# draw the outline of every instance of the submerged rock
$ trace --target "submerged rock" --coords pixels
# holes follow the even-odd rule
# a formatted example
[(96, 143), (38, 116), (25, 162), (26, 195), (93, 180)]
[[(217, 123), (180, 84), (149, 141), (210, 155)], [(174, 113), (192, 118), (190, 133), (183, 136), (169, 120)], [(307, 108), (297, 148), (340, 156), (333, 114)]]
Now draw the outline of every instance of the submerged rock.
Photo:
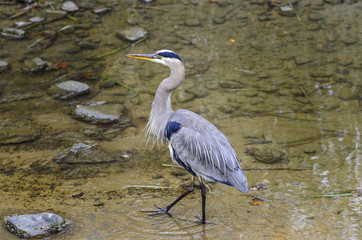
[(289, 162), (288, 157), (288, 152), (284, 150), (282, 151), (270, 148), (258, 149), (253, 149), (255, 148), (251, 149), (247, 149), (246, 153), (249, 155), (254, 157), (257, 161), (270, 164), (275, 163), (287, 163)]
[(238, 82), (233, 81), (229, 80), (225, 80), (227, 81), (220, 81), (220, 86), (223, 88), (235, 89), (239, 89), (244, 87), (244, 85)]
[(70, 80), (68, 81), (62, 82), (54, 85), (49, 88), (47, 92), (51, 97), (64, 100), (70, 99), (78, 96), (86, 94), (90, 91), (90, 87), (86, 84), (81, 82)]
[(122, 119), (123, 112), (124, 108), (121, 104), (105, 104), (101, 105), (91, 106), (78, 105), (73, 111), (73, 115), (74, 117), (83, 121), (90, 122), (96, 124), (103, 124), (116, 123), (121, 121)]
[(134, 42), (142, 38), (146, 37), (148, 33), (145, 29), (141, 27), (136, 26), (134, 27), (129, 27), (121, 30), (116, 33), (116, 37), (124, 40)]
[(9, 39), (21, 39), (25, 37), (26, 35), (26, 34), (25, 30), (14, 28), (5, 28), (1, 31), (1, 35), (6, 38)]
[(79, 143), (67, 149), (66, 149), (59, 154), (58, 156), (54, 157), (54, 161), (57, 163), (62, 164), (86, 164), (107, 163), (112, 162), (113, 160), (110, 156), (100, 149), (98, 147), (89, 145), (83, 143)]
[(67, 14), (67, 12), (66, 11), (56, 10), (46, 10), (40, 13), (41, 17), (45, 19), (46, 21), (51, 22), (49, 21), (54, 21), (62, 18), (66, 16)]
[(17, 235), (18, 237), (23, 238), (38, 237), (45, 236), (61, 231), (65, 227), (67, 223), (63, 218), (56, 214), (52, 213), (41, 213), (39, 214), (16, 215), (5, 217), (4, 220), (4, 226), (10, 231)]
[(11, 144), (27, 142), (31, 141), (36, 139), (41, 135), (39, 130), (36, 127), (30, 120), (26, 119), (2, 118), (0, 118), (0, 144)]
[(37, 57), (29, 60), (25, 60), (23, 64), (20, 66), (21, 70), (25, 73), (34, 73), (40, 71), (44, 69), (48, 66), (48, 63), (40, 58)]

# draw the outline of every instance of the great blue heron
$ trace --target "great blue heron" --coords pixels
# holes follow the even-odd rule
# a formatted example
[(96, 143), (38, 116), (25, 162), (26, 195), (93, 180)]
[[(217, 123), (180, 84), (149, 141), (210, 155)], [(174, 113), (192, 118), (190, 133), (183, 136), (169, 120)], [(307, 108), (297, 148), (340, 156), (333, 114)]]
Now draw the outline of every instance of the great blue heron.
[(203, 180), (210, 182), (219, 182), (227, 185), (236, 187), (239, 191), (246, 193), (249, 191), (246, 178), (239, 164), (236, 153), (227, 138), (212, 124), (200, 116), (190, 111), (181, 109), (173, 111), (171, 103), (171, 93), (181, 85), (185, 77), (185, 70), (184, 65), (180, 57), (172, 51), (168, 50), (160, 50), (152, 54), (128, 54), (129, 57), (148, 60), (168, 66), (171, 71), (170, 76), (161, 82), (156, 92), (151, 111), (147, 125), (147, 133), (148, 137), (154, 137), (158, 142), (162, 143), (167, 142), (173, 162), (183, 167), (192, 175), (191, 184), (187, 191), (165, 208), (154, 211), (157, 214), (163, 214), (168, 213), (171, 208), (182, 199), (194, 190), (194, 178), (198, 177), (201, 186), (202, 204), (202, 218), (200, 223), (206, 223), (205, 214), (206, 190)]

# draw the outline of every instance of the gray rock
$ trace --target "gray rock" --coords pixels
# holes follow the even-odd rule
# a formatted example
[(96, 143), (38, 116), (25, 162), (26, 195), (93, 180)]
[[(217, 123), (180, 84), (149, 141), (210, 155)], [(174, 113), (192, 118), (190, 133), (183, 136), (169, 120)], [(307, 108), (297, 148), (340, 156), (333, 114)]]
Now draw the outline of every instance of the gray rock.
[(40, 71), (44, 69), (48, 66), (47, 62), (46, 62), (40, 58), (37, 57), (29, 60), (25, 60), (23, 64), (20, 66), (21, 70), (25, 73), (34, 73)]
[(16, 215), (5, 217), (4, 220), (4, 226), (10, 231), (17, 235), (18, 237), (23, 238), (38, 237), (45, 236), (61, 231), (65, 227), (67, 223), (63, 218), (56, 214), (50, 213), (41, 213), (39, 214)]
[(142, 38), (146, 37), (148, 33), (145, 29), (141, 27), (136, 26), (134, 27), (129, 27), (121, 30), (116, 33), (116, 37), (121, 39), (124, 40), (134, 42)]
[(1, 32), (1, 35), (6, 38), (9, 39), (21, 39), (27, 36), (25, 30), (14, 28), (3, 28)]
[(53, 159), (56, 163), (61, 164), (87, 164), (108, 163), (114, 161), (111, 157), (102, 150), (97, 147), (82, 143), (78, 143), (71, 147), (66, 149)]
[(1, 73), (7, 70), (8, 68), (8, 63), (4, 61), (0, 61), (0, 73)]
[(41, 134), (39, 130), (36, 127), (30, 120), (26, 119), (20, 119), (1, 117), (0, 120), (0, 144), (13, 144), (27, 142), (32, 141), (38, 138)]
[(61, 7), (62, 10), (69, 12), (74, 12), (79, 10), (78, 6), (73, 2), (71, 1), (67, 1), (63, 3)]
[(45, 19), (45, 20), (49, 22), (50, 21), (54, 21), (62, 18), (66, 16), (67, 14), (67, 12), (66, 11), (56, 10), (46, 10), (42, 12), (41, 12), (40, 16)]
[(54, 85), (49, 88), (47, 92), (51, 97), (64, 100), (70, 99), (78, 96), (86, 94), (90, 91), (90, 87), (86, 84), (81, 82), (70, 80), (68, 81), (62, 82)]
[(78, 119), (86, 122), (90, 122), (96, 124), (98, 123), (103, 124), (116, 123), (122, 121), (122, 113), (124, 109), (124, 107), (120, 104), (102, 104), (104, 105), (88, 106), (80, 105), (76, 106), (74, 110), (73, 111), (73, 116)]
[(99, 46), (98, 45), (89, 41), (80, 41), (78, 44), (78, 46), (84, 49), (95, 49)]

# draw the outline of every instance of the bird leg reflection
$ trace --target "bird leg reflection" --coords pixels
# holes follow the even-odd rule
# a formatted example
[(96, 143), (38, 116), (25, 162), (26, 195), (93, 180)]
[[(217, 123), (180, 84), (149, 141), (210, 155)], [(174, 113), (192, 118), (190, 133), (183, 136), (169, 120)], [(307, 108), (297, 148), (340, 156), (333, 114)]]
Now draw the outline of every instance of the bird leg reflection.
[[(192, 192), (193, 192), (194, 188), (194, 176), (192, 176), (191, 183), (192, 184), (188, 187), (186, 192), (185, 192), (179, 197), (169, 205), (167, 207), (163, 208), (161, 208), (156, 205), (155, 206), (160, 209), (159, 210), (149, 211), (141, 211), (143, 212), (154, 213), (149, 215), (151, 216), (161, 214), (169, 214), (168, 211), (181, 200), (185, 197)], [(205, 215), (203, 212), (203, 220), (205, 216)], [(204, 197), (203, 200), (204, 202)]]

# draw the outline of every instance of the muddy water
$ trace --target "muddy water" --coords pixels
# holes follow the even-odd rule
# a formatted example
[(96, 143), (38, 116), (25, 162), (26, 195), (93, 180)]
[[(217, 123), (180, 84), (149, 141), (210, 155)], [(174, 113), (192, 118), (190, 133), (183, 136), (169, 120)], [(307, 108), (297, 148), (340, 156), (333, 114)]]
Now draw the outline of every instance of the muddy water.
[[(24, 142), (0, 144), (0, 216), (51, 211), (63, 216), (71, 222), (65, 231), (48, 239), (286, 239), (361, 239), (361, 200), (358, 190), (362, 188), (360, 155), (361, 103), (361, 25), (359, 20), (362, 4), (357, 1), (291, 1), (294, 5), (294, 12), (288, 12), (289, 1), (252, 1), (158, 1), (148, 4), (137, 1), (79, 3), (81, 11), (71, 15), (77, 19), (65, 18), (44, 24), (43, 28), (34, 28), (28, 38), (16, 41), (1, 38), (1, 60), (6, 60), (11, 67), (0, 75), (0, 104), (2, 136), (22, 135), (16, 129), (26, 133)], [(172, 216), (150, 216), (140, 211), (154, 209), (153, 204), (164, 207), (183, 192), (189, 178), (186, 172), (172, 165), (167, 148), (162, 146), (151, 149), (141, 144), (144, 128), (157, 84), (170, 73), (166, 67), (126, 58), (126, 53), (151, 53), (160, 49), (172, 49), (180, 55), (186, 65), (187, 77), (181, 88), (175, 92), (172, 99), (174, 109), (185, 108), (202, 115), (216, 125), (230, 140), (236, 150), (250, 186), (264, 186), (263, 191), (253, 187), (250, 194), (242, 194), (235, 189), (221, 184), (210, 184), (210, 191), (207, 196), (207, 220), (212, 223), (197, 227), (190, 221), (201, 215), (201, 197), (198, 190), (171, 209)], [(122, 104), (127, 110), (126, 118), (133, 123), (126, 128), (91, 124), (72, 117), (71, 111), (79, 104), (91, 105), (101, 101)], [(58, 163), (54, 160), (63, 151), (77, 143), (95, 146), (113, 160), (95, 163)], [(94, 88), (89, 95), (64, 101), (51, 98), (46, 90), (56, 83), (74, 78)], [(115, 37), (115, 32), (132, 25), (140, 25), (148, 31), (148, 39), (95, 62), (88, 58), (129, 44)], [(53, 63), (70, 62), (69, 68), (28, 73), (20, 70), (26, 59), (39, 57)], [(83, 24), (73, 32), (60, 33), (51, 45), (29, 50), (28, 46), (37, 40), (40, 32), (46, 29), (56, 31), (65, 26)], [(275, 155), (282, 154), (283, 162), (271, 164), (257, 161), (255, 152), (270, 149)], [(73, 47), (83, 39), (98, 43), (95, 49), (78, 49), (76, 53), (69, 53), (69, 47)], [(104, 75), (128, 85), (135, 91), (104, 81), (92, 73)], [(21, 5), (1, 6), (3, 12), (17, 13)], [(92, 13), (92, 9), (106, 6), (112, 10), (99, 16)], [(0, 228), (1, 239), (18, 239), (3, 228)], [(13, 20), (6, 18), (0, 22), (1, 27), (12, 26)], [(33, 15), (43, 10), (39, 8), (27, 14)], [(52, 7), (59, 8), (60, 2)]]

